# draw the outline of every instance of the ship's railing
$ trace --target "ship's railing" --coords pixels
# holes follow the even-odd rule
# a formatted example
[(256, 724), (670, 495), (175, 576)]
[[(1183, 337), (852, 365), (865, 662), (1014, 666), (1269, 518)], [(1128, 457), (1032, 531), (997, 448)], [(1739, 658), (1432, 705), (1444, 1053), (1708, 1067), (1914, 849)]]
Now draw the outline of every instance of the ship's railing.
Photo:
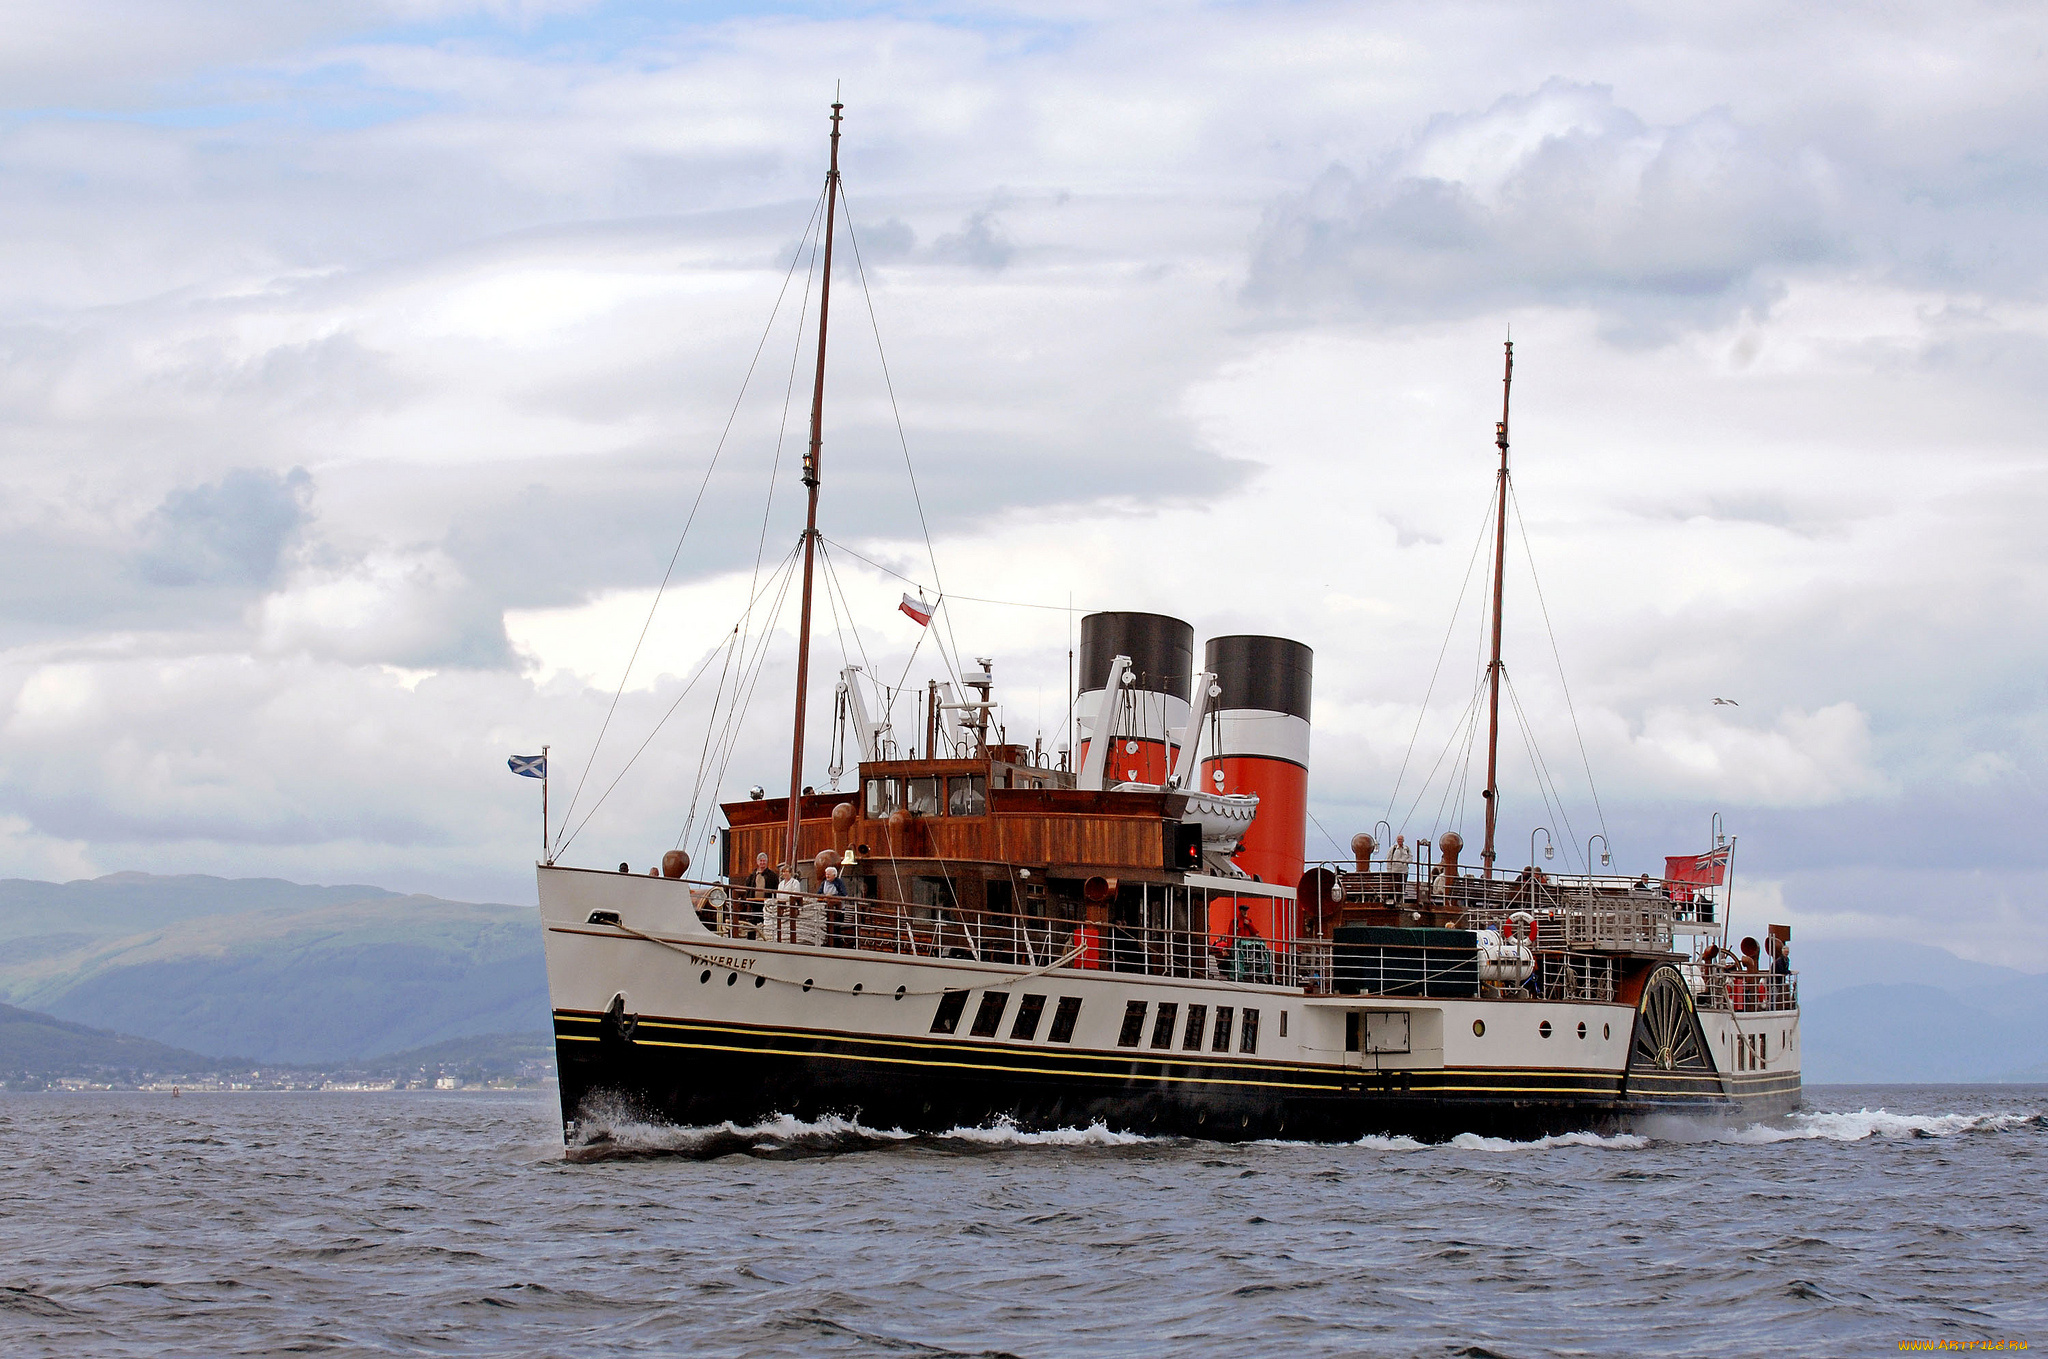
[(1313, 937), (1268, 940), (1253, 936), (1213, 935), (1204, 930), (1094, 923), (1007, 912), (977, 911), (881, 900), (777, 891), (766, 898), (721, 884), (700, 884), (691, 890), (700, 919), (721, 936), (907, 956), (1039, 967), (1062, 965), (1076, 969), (1298, 988), (1312, 995), (1612, 1001), (1617, 974), (1613, 958), (1569, 949), (1539, 955), (1535, 977), (1525, 982), (1492, 980), (1478, 949), (1428, 945), (1344, 943)]
[(1798, 973), (1709, 970), (1697, 997), (1700, 1008), (1737, 1013), (1763, 1013), (1798, 1009)]
[(1610, 897), (1574, 892), (1560, 892), (1535, 907), (1511, 903), (1468, 906), (1463, 915), (1464, 927), (1475, 929), (1504, 929), (1518, 913), (1531, 914), (1537, 951), (1548, 952), (1590, 948), (1645, 952), (1672, 952), (1674, 920), (1666, 902), (1625, 896)]
[(1616, 998), (1615, 958), (1604, 955), (1566, 952), (1559, 954), (1539, 954), (1537, 976), (1541, 998), (1553, 1000), (1611, 1002)]
[(1330, 862), (1308, 866), (1328, 871), (1332, 881), (1329, 904), (1340, 909), (1345, 905), (1412, 907), (1471, 912), (1494, 912), (1503, 917), (1515, 911), (1571, 910), (1597, 915), (1635, 911), (1661, 916), (1672, 925), (1715, 924), (1717, 907), (1712, 895), (1695, 885), (1643, 876), (1605, 875), (1548, 875), (1529, 870), (1490, 879), (1466, 874), (1445, 878), (1437, 875), (1441, 865), (1375, 859), (1369, 868)]

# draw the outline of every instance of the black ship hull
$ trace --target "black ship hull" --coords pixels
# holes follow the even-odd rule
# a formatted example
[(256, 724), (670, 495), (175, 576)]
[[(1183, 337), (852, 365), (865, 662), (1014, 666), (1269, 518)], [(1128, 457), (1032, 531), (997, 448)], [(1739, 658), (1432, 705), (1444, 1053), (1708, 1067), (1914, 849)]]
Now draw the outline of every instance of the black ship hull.
[(1263, 1138), (1346, 1143), (1372, 1134), (1441, 1142), (1463, 1134), (1523, 1141), (1572, 1132), (1624, 1132), (1655, 1116), (1747, 1121), (1789, 1113), (1799, 1105), (1797, 1072), (1742, 1078), (1629, 1073), (1620, 1079), (1582, 1072), (1485, 1069), (1378, 1071), (1227, 1062), (1206, 1066), (1076, 1050), (1051, 1059), (1046, 1051), (642, 1017), (625, 1037), (601, 1014), (556, 1012), (562, 1112), (568, 1142), (583, 1145), (625, 1120), (693, 1127), (758, 1126), (781, 1116), (807, 1122), (837, 1117), (880, 1131), (934, 1134), (1006, 1123), (1026, 1132), (1100, 1125), (1113, 1132), (1232, 1141)]

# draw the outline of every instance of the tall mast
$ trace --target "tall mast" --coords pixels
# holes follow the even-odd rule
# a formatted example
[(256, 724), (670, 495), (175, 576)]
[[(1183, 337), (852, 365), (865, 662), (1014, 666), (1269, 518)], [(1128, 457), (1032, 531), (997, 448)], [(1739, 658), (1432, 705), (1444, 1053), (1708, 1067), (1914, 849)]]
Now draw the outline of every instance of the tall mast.
[(1489, 725), (1485, 803), (1485, 829), (1482, 855), (1487, 879), (1492, 879), (1496, 855), (1495, 841), (1499, 802), (1497, 775), (1498, 764), (1499, 706), (1502, 672), (1502, 617), (1504, 586), (1505, 524), (1508, 508), (1509, 474), (1509, 405), (1513, 363), (1511, 338), (1505, 345), (1502, 416), (1496, 427), (1496, 442), (1500, 457), (1496, 519), (1496, 551), (1493, 586), (1493, 614), (1489, 676)]
[(831, 107), (830, 159), (827, 182), (827, 210), (816, 363), (808, 447), (803, 464), (802, 480), (807, 489), (807, 518), (803, 541), (803, 569), (787, 826), (787, 863), (791, 873), (800, 876), (799, 857), (801, 798), (809, 653), (810, 649), (815, 547), (818, 535), (819, 469), (822, 439), (822, 420), (837, 189), (839, 184), (838, 157), (842, 103), (835, 100)]

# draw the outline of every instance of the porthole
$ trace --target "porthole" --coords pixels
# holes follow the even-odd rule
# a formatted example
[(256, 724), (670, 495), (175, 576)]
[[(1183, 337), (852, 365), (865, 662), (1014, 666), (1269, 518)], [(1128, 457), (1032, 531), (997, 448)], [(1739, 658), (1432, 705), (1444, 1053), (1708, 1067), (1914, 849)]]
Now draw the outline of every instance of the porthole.
[(903, 999), (907, 991), (907, 986), (900, 984), (895, 992), (895, 999), (899, 1000)]
[(738, 979), (739, 974), (737, 972), (729, 973), (725, 983), (729, 986), (735, 985)]
[(707, 984), (711, 976), (711, 971), (705, 968), (700, 974), (700, 984)]
[(802, 985), (802, 991), (808, 993), (813, 987), (814, 983), (814, 979), (806, 978)]
[(852, 989), (854, 994), (860, 994), (864, 988), (864, 983), (857, 982)]
[(1552, 1027), (1548, 1020), (1540, 1022), (1538, 1031), (1541, 1038), (1548, 1039), (1552, 1034)]
[(1611, 1026), (1603, 1022), (1603, 1040), (1611, 1039)]
[(1577, 1036), (1583, 1041), (1587, 1035), (1587, 1026), (1584, 1022), (1580, 1022), (1577, 1027)]
[(765, 976), (757, 975), (754, 979), (754, 985), (756, 989), (762, 988), (765, 984)]
[(1485, 1033), (1485, 1024), (1483, 1020), (1479, 1019), (1475, 1019), (1472, 1024), (1472, 1031), (1475, 1037), (1483, 1037)]

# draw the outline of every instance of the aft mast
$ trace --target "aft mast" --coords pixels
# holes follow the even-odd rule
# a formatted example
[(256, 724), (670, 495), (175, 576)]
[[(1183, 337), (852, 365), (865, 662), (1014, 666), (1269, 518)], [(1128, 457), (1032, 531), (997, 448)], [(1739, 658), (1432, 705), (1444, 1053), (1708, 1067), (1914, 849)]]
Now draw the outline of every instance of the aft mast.
[(1482, 855), (1486, 878), (1492, 879), (1496, 856), (1495, 841), (1499, 802), (1497, 777), (1498, 761), (1499, 705), (1502, 674), (1502, 616), (1504, 589), (1505, 527), (1508, 510), (1509, 478), (1509, 406), (1513, 363), (1511, 339), (1505, 342), (1502, 416), (1496, 427), (1496, 442), (1500, 457), (1496, 519), (1496, 554), (1494, 566), (1493, 613), (1489, 675), (1489, 720), (1484, 838)]
[(799, 840), (808, 668), (810, 647), (815, 548), (818, 536), (819, 470), (822, 439), (822, 419), (837, 190), (839, 183), (838, 156), (842, 103), (836, 99), (832, 106), (823, 265), (816, 364), (808, 448), (803, 463), (802, 480), (807, 489), (807, 518), (803, 541), (803, 566), (787, 828), (787, 867), (792, 874), (799, 874)]

